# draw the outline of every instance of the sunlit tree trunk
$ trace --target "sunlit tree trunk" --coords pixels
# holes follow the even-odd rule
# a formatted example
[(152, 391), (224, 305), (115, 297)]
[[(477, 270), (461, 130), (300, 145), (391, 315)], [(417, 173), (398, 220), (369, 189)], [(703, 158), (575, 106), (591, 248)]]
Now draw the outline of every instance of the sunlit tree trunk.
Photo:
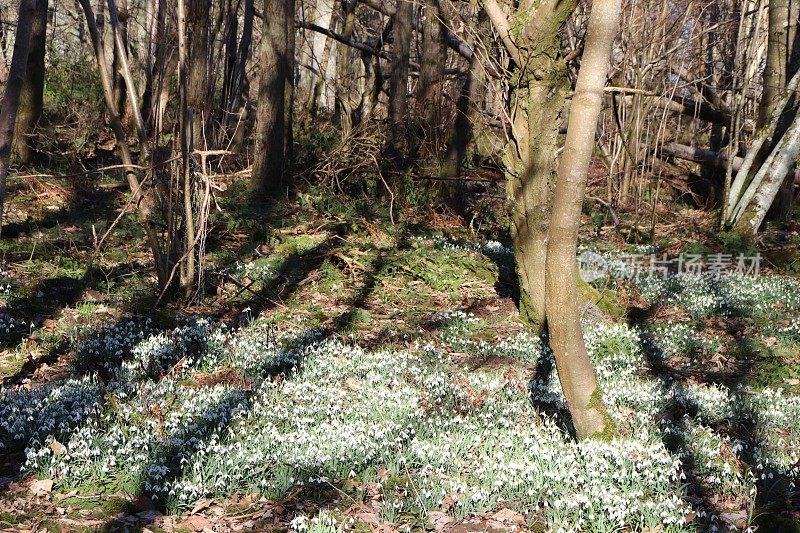
[(594, 370), (589, 360), (582, 333), (577, 282), (578, 276), (576, 254), (578, 234), (589, 166), (595, 145), (595, 135), (598, 117), (602, 107), (603, 90), (608, 72), (610, 55), (618, 28), (622, 0), (594, 0), (578, 78), (571, 105), (567, 136), (559, 166), (547, 250), (546, 270), (547, 318), (550, 344), (554, 352), (558, 374), (569, 408), (578, 439), (606, 433), (614, 428), (605, 410)]
[(786, 0), (772, 0), (768, 6), (768, 17), (769, 21), (767, 55), (763, 75), (763, 85), (757, 124), (758, 128), (744, 161), (730, 189), (727, 204), (728, 224), (745, 237), (755, 234), (768, 214), (773, 218), (785, 218), (791, 213), (793, 198), (794, 169), (797, 152), (797, 106), (798, 68), (800, 64), (800, 47), (796, 44), (798, 19), (800, 15), (800, 4)]
[(6, 181), (8, 173), (17, 114), (20, 101), (20, 96), (25, 79), (33, 24), (36, 14), (36, 0), (21, 0), (19, 7), (13, 54), (0, 107), (0, 232), (2, 228), (3, 211), (5, 200)]
[(21, 163), (26, 164), (33, 162), (36, 152), (36, 142), (33, 133), (42, 115), (45, 74), (45, 60), (47, 24), (48, 0), (36, 0), (36, 14), (33, 20), (25, 80), (22, 87), (18, 112), (16, 122), (14, 148)]
[[(324, 58), (326, 45), (328, 41), (327, 37), (321, 33), (317, 32), (312, 32), (310, 39), (311, 41), (309, 63), (305, 75), (301, 77), (302, 94), (308, 97), (308, 101), (311, 102), (317, 85), (323, 82), (327, 63)], [(335, 0), (317, 0), (314, 11), (314, 23), (321, 28), (326, 30), (331, 29), (335, 7)]]

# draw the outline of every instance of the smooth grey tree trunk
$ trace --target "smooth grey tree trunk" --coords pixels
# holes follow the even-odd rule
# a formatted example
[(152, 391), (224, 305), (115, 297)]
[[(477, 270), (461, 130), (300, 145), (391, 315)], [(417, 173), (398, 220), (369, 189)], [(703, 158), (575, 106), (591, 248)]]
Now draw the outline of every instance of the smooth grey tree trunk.
[(592, 5), (584, 51), (570, 110), (567, 135), (559, 167), (547, 248), (546, 279), (547, 322), (551, 347), (554, 353), (558, 374), (578, 439), (582, 439), (613, 434), (613, 423), (606, 412), (595, 373), (588, 356), (582, 333), (577, 284), (578, 275), (576, 255), (578, 235), (590, 161), (594, 150), (598, 116), (602, 108), (603, 95), (613, 44), (618, 32), (622, 0), (595, 0)]

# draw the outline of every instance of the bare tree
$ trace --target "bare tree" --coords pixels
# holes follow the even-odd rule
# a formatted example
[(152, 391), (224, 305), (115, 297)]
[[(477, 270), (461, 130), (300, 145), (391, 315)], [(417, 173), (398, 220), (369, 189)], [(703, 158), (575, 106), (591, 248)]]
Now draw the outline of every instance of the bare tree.
[(482, 0), (482, 4), (509, 57), (507, 72), (509, 96), (505, 113), (510, 124), (511, 138), (505, 151), (503, 163), (507, 181), (507, 194), (515, 256), (520, 283), (520, 317), (538, 332), (543, 330), (546, 316), (544, 271), (547, 253), (547, 239), (551, 209), (551, 195), (555, 174), (555, 158), (565, 99), (570, 90), (566, 64), (561, 54), (561, 32), (577, 5), (577, 0), (544, 0), (532, 14), (527, 7), (509, 8), (508, 14), (496, 0)]
[(393, 23), (393, 31), (392, 58), (388, 89), (389, 95), (388, 111), (390, 127), (390, 133), (386, 152), (388, 164), (392, 171), (397, 171), (400, 167), (405, 154), (407, 139), (406, 121), (408, 112), (408, 80), (414, 10), (413, 3), (403, 0), (398, 0)]
[(594, 370), (589, 360), (583, 337), (580, 320), (579, 298), (576, 285), (578, 276), (576, 256), (577, 240), (589, 166), (595, 145), (595, 132), (603, 101), (603, 91), (609, 66), (609, 58), (618, 29), (621, 6), (621, 0), (594, 0), (578, 78), (572, 100), (566, 140), (560, 160), (547, 248), (546, 275), (547, 323), (559, 377), (569, 408), (578, 439), (605, 433), (614, 427), (605, 410)]
[(21, 92), (19, 108), (17, 113), (14, 148), (21, 163), (26, 164), (33, 162), (36, 152), (36, 141), (34, 135), (34, 131), (42, 115), (45, 74), (45, 59), (47, 28), (48, 0), (36, 0), (36, 13), (31, 30), (30, 43), (25, 79)]
[(284, 183), (284, 175), (287, 169), (286, 146), (286, 84), (293, 70), (294, 53), (290, 46), (291, 42), (289, 32), (294, 32), (294, 13), (289, 4), (282, 0), (264, 0), (262, 33), (259, 57), (260, 76), (258, 88), (254, 159), (252, 185), (255, 191), (262, 195), (278, 195)]
[(17, 114), (23, 85), (25, 81), (32, 29), (37, 10), (36, 0), (21, 0), (19, 7), (14, 46), (11, 63), (0, 108), (0, 233), (2, 228), (3, 211), (5, 198), (6, 182), (8, 173)]

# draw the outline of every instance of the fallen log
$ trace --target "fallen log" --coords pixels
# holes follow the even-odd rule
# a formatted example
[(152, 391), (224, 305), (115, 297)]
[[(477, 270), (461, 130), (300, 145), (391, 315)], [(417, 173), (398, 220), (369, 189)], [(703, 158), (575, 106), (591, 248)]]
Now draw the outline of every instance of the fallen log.
[[(677, 143), (666, 143), (656, 150), (657, 155), (664, 157), (674, 157), (680, 159), (691, 161), (711, 166), (716, 169), (723, 170), (727, 169), (728, 159), (726, 154), (702, 148), (685, 145)], [(744, 160), (743, 158), (738, 156), (733, 158), (733, 170), (738, 171)], [(800, 170), (794, 170), (794, 185), (800, 185)]]

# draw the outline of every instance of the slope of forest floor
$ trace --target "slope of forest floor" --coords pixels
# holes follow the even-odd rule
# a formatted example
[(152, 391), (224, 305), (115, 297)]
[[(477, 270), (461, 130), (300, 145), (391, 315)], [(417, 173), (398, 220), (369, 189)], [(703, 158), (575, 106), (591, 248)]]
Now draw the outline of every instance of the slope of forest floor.
[(582, 245), (611, 271), (583, 288), (586, 341), (619, 435), (611, 442), (573, 443), (552, 356), (542, 339), (529, 335), (516, 316), (514, 262), (501, 223), (486, 215), (467, 226), (455, 218), (408, 208), (394, 225), (385, 207), (310, 191), (268, 208), (247, 208), (245, 185), (232, 180), (220, 197), (205, 268), (204, 293), (189, 307), (167, 305), (153, 312), (157, 297), (140, 229), (131, 215), (111, 227), (125, 194), (113, 186), (85, 188), (31, 178), (13, 187), (3, 241), (0, 376), (0, 527), (9, 530), (92, 530), (503, 531), (508, 530), (663, 531), (750, 530), (796, 532), (800, 509), (800, 280), (800, 237), (795, 227), (767, 234), (759, 245), (764, 255), (758, 276), (725, 272), (718, 276), (629, 272), (631, 258), (698, 256), (753, 257), (753, 247), (714, 230), (711, 216), (687, 208), (675, 213), (613, 213), (600, 207), (584, 219)]

